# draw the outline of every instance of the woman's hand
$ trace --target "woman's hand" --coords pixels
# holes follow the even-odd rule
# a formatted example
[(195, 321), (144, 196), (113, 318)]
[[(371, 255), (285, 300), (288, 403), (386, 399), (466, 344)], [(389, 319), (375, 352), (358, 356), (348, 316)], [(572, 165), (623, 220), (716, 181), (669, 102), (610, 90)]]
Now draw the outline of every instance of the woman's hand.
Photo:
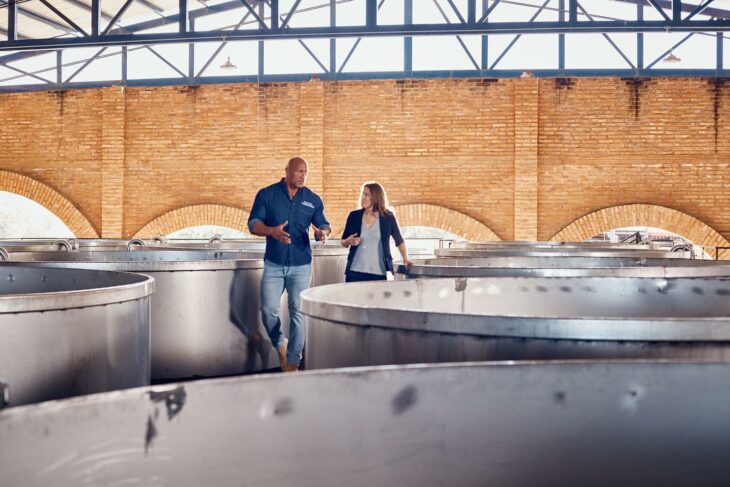
[(351, 235), (344, 240), (342, 242), (343, 246), (349, 247), (350, 246), (358, 246), (360, 243), (360, 238), (357, 233)]

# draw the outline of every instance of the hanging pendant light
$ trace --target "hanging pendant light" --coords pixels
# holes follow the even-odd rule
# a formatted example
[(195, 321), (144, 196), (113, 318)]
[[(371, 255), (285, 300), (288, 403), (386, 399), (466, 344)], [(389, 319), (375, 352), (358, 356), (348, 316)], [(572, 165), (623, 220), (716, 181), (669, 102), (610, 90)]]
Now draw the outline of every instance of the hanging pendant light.
[(677, 63), (681, 62), (681, 58), (677, 57), (671, 50), (670, 52), (665, 59), (664, 57), (662, 62), (667, 63)]
[(221, 69), (226, 70), (233, 70), (237, 69), (237, 66), (231, 62), (230, 57), (231, 56), (228, 56), (225, 63), (220, 66)]

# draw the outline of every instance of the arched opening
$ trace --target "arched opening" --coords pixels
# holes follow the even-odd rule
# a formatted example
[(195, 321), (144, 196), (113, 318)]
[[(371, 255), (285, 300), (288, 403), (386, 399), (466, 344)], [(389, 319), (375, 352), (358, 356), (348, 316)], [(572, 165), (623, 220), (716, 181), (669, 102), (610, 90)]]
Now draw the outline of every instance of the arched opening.
[[(51, 187), (39, 181), (20, 174), (0, 169), (0, 190), (31, 200), (55, 216), (70, 230), (71, 234), (79, 238), (96, 238), (100, 236), (91, 223), (71, 201)], [(12, 205), (3, 205), (9, 208), (14, 216), (14, 212)], [(57, 230), (53, 227), (45, 233)], [(50, 238), (60, 237), (58, 235), (54, 235)]]
[(198, 225), (181, 229), (173, 232), (166, 235), (167, 239), (171, 242), (175, 240), (207, 240), (216, 235), (223, 237), (225, 239), (241, 239), (250, 238), (253, 236), (235, 229), (218, 225)]
[[(441, 248), (449, 245), (444, 245), (444, 242), (458, 240), (465, 240), (462, 236), (440, 228), (430, 226), (416, 225), (412, 225), (401, 228), (401, 232), (405, 240), (410, 257), (416, 258), (423, 257), (432, 256), (435, 249)], [(400, 255), (397, 249), (391, 241), (391, 253), (395, 260), (400, 260)]]
[[(614, 229), (632, 228), (636, 227), (660, 229), (665, 232), (683, 238), (697, 246), (701, 246), (705, 253), (714, 256), (716, 247), (728, 247), (730, 243), (715, 230), (700, 220), (688, 214), (669, 208), (656, 205), (638, 204), (616, 206), (602, 209), (580, 217), (554, 235), (550, 240), (557, 241), (584, 241)], [(721, 251), (719, 258), (726, 258)]]
[(71, 238), (75, 237), (73, 232), (59, 217), (42, 205), (32, 199), (10, 192), (0, 191), (0, 238), (7, 239), (34, 238)]
[[(253, 237), (247, 232), (246, 224), (248, 217), (248, 212), (238, 208), (221, 205), (205, 204), (185, 207), (170, 211), (149, 222), (134, 235), (135, 238), (152, 238), (158, 235), (164, 235), (169, 238), (209, 238), (216, 233), (220, 234), (225, 238), (248, 238)], [(208, 235), (208, 237), (187, 237), (183, 235)], [(227, 235), (235, 235), (235, 237), (227, 237)]]
[(410, 227), (428, 227), (445, 231), (469, 240), (502, 240), (490, 228), (478, 220), (458, 211), (442, 206), (418, 203), (420, 204), (407, 204), (395, 206), (394, 210), (401, 228)]
[(702, 246), (681, 235), (662, 228), (643, 226), (632, 226), (612, 229), (592, 237), (587, 241), (596, 242), (622, 243), (651, 244), (653, 249), (670, 251), (674, 249), (678, 250), (684, 248), (689, 249), (691, 248), (697, 258), (709, 259), (714, 257), (714, 253), (712, 255)]
[[(479, 221), (461, 212), (441, 206), (420, 203), (414, 204), (397, 205), (394, 209), (411, 257), (415, 258), (432, 256), (435, 249), (444, 246), (444, 241), (453, 240), (501, 240), (491, 229)], [(400, 254), (393, 246), (391, 250), (395, 260), (400, 260)]]

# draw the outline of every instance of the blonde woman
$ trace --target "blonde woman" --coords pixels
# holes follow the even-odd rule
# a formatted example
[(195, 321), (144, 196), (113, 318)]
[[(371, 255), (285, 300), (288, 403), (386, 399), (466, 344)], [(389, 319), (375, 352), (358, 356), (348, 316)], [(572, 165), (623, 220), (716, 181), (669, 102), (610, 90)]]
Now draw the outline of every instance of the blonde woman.
[(376, 182), (367, 182), (361, 187), (360, 200), (361, 209), (353, 211), (348, 215), (341, 242), (343, 246), (350, 249), (345, 273), (347, 282), (382, 280), (386, 280), (388, 271), (393, 272), (392, 257), (390, 251), (390, 238), (392, 237), (402, 257), (404, 265), (410, 266), (406, 246), (394, 214), (388, 208), (387, 196), (382, 186)]

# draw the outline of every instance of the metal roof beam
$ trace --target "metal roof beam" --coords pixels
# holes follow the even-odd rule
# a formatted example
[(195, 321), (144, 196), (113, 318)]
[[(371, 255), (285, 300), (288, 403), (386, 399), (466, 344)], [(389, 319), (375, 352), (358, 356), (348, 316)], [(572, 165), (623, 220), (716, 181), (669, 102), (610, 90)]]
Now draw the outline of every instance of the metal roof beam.
[[(78, 33), (74, 29), (41, 15), (18, 6), (17, 2), (13, 2), (18, 14), (21, 14), (38, 22), (69, 34), (74, 34)], [(9, 0), (0, 0), (0, 7), (4, 7), (9, 5)]]
[[(93, 3), (98, 3), (99, 0), (92, 0), (92, 5), (89, 5), (80, 0), (65, 0), (66, 2), (71, 4), (79, 8), (91, 13), (93, 10)], [(111, 20), (112, 16), (100, 9), (100, 16), (105, 20)]]
[[(131, 24), (123, 27), (119, 26), (110, 30), (108, 34), (113, 35), (126, 34), (138, 32), (155, 28), (178, 22), (179, 18), (179, 14), (173, 14), (164, 17), (134, 24)], [(194, 10), (189, 12), (189, 17), (193, 22), (196, 18), (228, 11), (241, 7), (240, 1), (237, 0), (214, 6), (208, 6)], [(0, 63), (12, 62), (36, 56), (43, 53), (29, 50), (0, 57)], [(27, 37), (18, 35), (17, 39), (24, 39)], [(112, 19), (112, 16), (104, 14), (105, 18)]]
[[(704, 8), (702, 11), (702, 15), (709, 15), (707, 16), (723, 19), (730, 19), (730, 11), (716, 8)], [(654, 2), (662, 8), (667, 9), (672, 9), (672, 4), (671, 0), (654, 0)], [(698, 7), (695, 5), (683, 3), (680, 8), (683, 12), (692, 13)], [(620, 2), (634, 4), (642, 6), (646, 6), (646, 0), (614, 0)]]
[(8, 14), (8, 18), (7, 25), (8, 25), (7, 38), (8, 41), (13, 41), (18, 39), (17, 26), (17, 19), (18, 9), (17, 4), (15, 0), (11, 0), (10, 4), (7, 5)]
[(188, 31), (188, 5), (187, 0), (179, 0), (179, 14), (178, 18), (179, 28), (179, 32), (183, 33)]
[(137, 0), (137, 2), (153, 12), (159, 15), (162, 15), (164, 11), (162, 8), (151, 2), (146, 0)]
[(134, 0), (127, 0), (122, 6), (109, 23), (100, 36), (106, 36), (112, 28), (114, 24), (116, 24), (119, 20), (124, 14), (131, 5)]
[(60, 10), (49, 2), (48, 0), (38, 0), (45, 6), (63, 20), (67, 24), (78, 32), (85, 36), (89, 37), (89, 34)]
[[(606, 76), (623, 78), (646, 77), (689, 77), (725, 78), (730, 77), (730, 69), (642, 69), (638, 70), (622, 69), (570, 69), (566, 70), (550, 69), (536, 69), (530, 71), (537, 77), (593, 77)], [(324, 81), (337, 80), (371, 80), (455, 78), (518, 78), (524, 71), (520, 70), (457, 70), (394, 72), (318, 73), (319, 79)], [(198, 84), (286, 82), (296, 82), (311, 81), (312, 72), (276, 75), (252, 75), (207, 77), (191, 79), (187, 77), (183, 78), (146, 79), (126, 80), (122, 83), (127, 86), (168, 86)], [(59, 85), (53, 84), (53, 89), (80, 89), (104, 87), (119, 85), (119, 80), (62, 83)], [(48, 85), (21, 85), (0, 86), (0, 92), (49, 91)]]
[(243, 30), (236, 31), (222, 30), (187, 32), (106, 35), (91, 37), (32, 39), (0, 42), (0, 50), (61, 49), (76, 47), (148, 44), (206, 42), (227, 40), (264, 40), (367, 37), (428, 36), (491, 34), (540, 34), (563, 33), (625, 33), (648, 32), (707, 32), (730, 31), (730, 19), (673, 22), (669, 21), (627, 21), (564, 22), (556, 21), (532, 22), (510, 22), (471, 24), (431, 24), (318, 27), (309, 27), (273, 30), (269, 29)]

